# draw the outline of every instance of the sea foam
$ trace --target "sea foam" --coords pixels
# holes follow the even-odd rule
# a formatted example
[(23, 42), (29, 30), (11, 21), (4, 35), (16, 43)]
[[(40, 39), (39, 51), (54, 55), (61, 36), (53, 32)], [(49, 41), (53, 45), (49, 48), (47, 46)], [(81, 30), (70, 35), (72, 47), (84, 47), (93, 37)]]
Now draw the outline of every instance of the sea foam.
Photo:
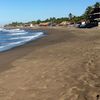
[(27, 30), (13, 29), (12, 30), (10, 29), (11, 30), (5, 29), (0, 29), (0, 34), (3, 34), (1, 35), (0, 35), (1, 39), (0, 37), (0, 52), (5, 51), (10, 49), (24, 44), (28, 42), (39, 38), (44, 36), (44, 33), (42, 32), (26, 31)]

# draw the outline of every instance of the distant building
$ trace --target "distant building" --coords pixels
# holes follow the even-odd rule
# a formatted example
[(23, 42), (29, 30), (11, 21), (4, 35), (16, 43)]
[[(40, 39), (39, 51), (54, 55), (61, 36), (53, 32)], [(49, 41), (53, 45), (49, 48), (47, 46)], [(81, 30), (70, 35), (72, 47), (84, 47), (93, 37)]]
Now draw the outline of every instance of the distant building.
[(84, 21), (81, 21), (81, 25), (85, 25), (86, 23), (85, 19)]
[(26, 23), (22, 26), (26, 27), (30, 27), (30, 28), (34, 27), (34, 25), (30, 23)]
[(65, 26), (70, 25), (70, 22), (66, 21), (64, 21), (60, 23), (59, 26)]
[(90, 15), (89, 14), (89, 19), (91, 23), (94, 23), (100, 25), (100, 7), (95, 7), (97, 8), (93, 8), (93, 9)]
[(50, 26), (52, 24), (49, 22), (42, 22), (44, 23), (40, 23), (39, 26)]
[(30, 24), (30, 27), (34, 27), (34, 25), (32, 24)]

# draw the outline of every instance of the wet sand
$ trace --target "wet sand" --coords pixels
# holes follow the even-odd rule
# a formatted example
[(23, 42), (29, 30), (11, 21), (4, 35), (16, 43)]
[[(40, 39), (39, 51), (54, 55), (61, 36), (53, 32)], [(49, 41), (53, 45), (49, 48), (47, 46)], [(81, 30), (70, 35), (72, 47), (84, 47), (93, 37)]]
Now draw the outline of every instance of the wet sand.
[[(43, 28), (40, 30), (44, 30), (47, 34), (48, 35), (44, 37), (35, 41), (29, 43), (23, 46), (18, 47), (6, 52), (2, 53), (0, 53), (0, 100), (100, 100), (96, 98), (98, 94), (98, 98), (100, 94), (100, 66), (99, 68), (100, 62), (100, 30), (98, 29), (83, 29), (61, 28)], [(39, 30), (41, 29), (36, 29)]]

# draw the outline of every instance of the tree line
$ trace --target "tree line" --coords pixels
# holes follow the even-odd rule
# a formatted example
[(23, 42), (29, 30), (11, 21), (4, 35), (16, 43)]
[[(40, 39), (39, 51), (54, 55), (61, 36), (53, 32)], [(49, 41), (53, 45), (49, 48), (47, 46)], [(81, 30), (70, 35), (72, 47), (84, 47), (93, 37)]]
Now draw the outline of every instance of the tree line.
[(88, 17), (91, 12), (93, 9), (93, 7), (98, 8), (100, 7), (100, 3), (98, 2), (97, 1), (94, 5), (90, 6), (87, 7), (84, 13), (80, 16), (76, 16), (71, 13), (69, 13), (68, 17), (57, 18), (53, 17), (49, 18), (45, 20), (41, 20), (33, 21), (27, 23), (17, 22), (13, 22), (10, 24), (8, 25), (13, 26), (19, 26), (20, 25), (32, 23), (33, 24), (39, 24), (45, 22), (49, 22), (59, 24), (64, 21), (68, 21), (73, 23), (77, 23), (82, 20), (88, 20)]

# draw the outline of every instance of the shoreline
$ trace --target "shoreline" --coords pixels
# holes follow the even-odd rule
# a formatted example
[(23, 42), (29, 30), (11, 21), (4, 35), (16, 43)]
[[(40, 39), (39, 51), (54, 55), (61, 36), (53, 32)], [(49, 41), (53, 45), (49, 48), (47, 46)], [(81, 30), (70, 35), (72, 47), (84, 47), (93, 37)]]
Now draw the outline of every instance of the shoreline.
[[(17, 59), (21, 57), (23, 57), (23, 55), (27, 55), (28, 53), (32, 51), (31, 49), (35, 50), (33, 49), (41, 48), (43, 46), (53, 45), (53, 44), (57, 43), (56, 38), (55, 38), (57, 35), (61, 35), (61, 34), (63, 31), (67, 32), (65, 31), (70, 31), (77, 30), (75, 31), (79, 30), (78, 31), (82, 30), (83, 32), (89, 30), (91, 32), (93, 30), (94, 30), (94, 31), (98, 29), (92, 29), (92, 30), (90, 29), (82, 29), (72, 28), (58, 27), (52, 27), (54, 28), (50, 27), (43, 27), (41, 28), (34, 28), (36, 29), (32, 28), (28, 28), (26, 29), (30, 29), (34, 31), (40, 31), (45, 32), (43, 33), (47, 35), (46, 36), (35, 40), (29, 42), (24, 44), (25, 45), (23, 45), (16, 47), (13, 48), (9, 50), (2, 52), (0, 52), (0, 57), (1, 55), (0, 60), (0, 71), (1, 73), (4, 69), (5, 72), (6, 68), (7, 70), (10, 68), (12, 68), (12, 66), (7, 68), (7, 66), (5, 69), (3, 66), (7, 65), (8, 64), (9, 67), (10, 65), (8, 63), (10, 63)], [(11, 57), (9, 56), (11, 55), (16, 56), (16, 52), (18, 54), (17, 57), (13, 57), (9, 60), (7, 58)], [(54, 40), (55, 39), (53, 43), (52, 41), (51, 36), (52, 38), (54, 34)], [(60, 37), (58, 36), (58, 41), (61, 42), (60, 39)], [(60, 33), (57, 34), (56, 32), (52, 32), (52, 31), (56, 31)], [(26, 49), (27, 50), (23, 52), (23, 48), (24, 48)], [(49, 40), (49, 39), (51, 39), (50, 43)], [(8, 61), (4, 60), (7, 59)], [(62, 32), (59, 32), (60, 30)], [(63, 38), (65, 38), (64, 36)], [(28, 47), (30, 48), (27, 48)]]
[[(20, 30), (18, 33), (17, 31), (11, 32), (9, 34), (9, 30), (7, 30), (8, 32), (8, 34), (5, 34), (5, 32), (3, 30), (0, 34), (4, 34), (3, 37), (7, 38), (5, 37), (9, 36), (5, 41), (3, 44), (2, 39), (0, 39), (1, 43), (0, 49), (0, 53), (2, 53), (10, 50), (14, 48), (16, 48), (20, 46), (24, 45), (32, 41), (34, 41), (38, 39), (42, 38), (47, 35), (42, 31), (38, 31), (26, 30)], [(11, 42), (7, 41), (10, 40), (11, 40)], [(21, 40), (16, 40), (19, 39)]]
[(93, 29), (87, 30), (76, 29), (54, 28), (40, 28), (49, 34), (47, 36), (31, 42), (24, 45), (3, 53), (0, 53), (0, 99), (5, 100), (45, 100), (72, 100), (70, 99), (77, 100), (81, 100), (86, 98), (95, 100), (97, 95), (99, 95), (100, 88), (97, 87), (100, 83), (99, 79), (100, 67), (99, 68), (100, 62), (100, 30)]

